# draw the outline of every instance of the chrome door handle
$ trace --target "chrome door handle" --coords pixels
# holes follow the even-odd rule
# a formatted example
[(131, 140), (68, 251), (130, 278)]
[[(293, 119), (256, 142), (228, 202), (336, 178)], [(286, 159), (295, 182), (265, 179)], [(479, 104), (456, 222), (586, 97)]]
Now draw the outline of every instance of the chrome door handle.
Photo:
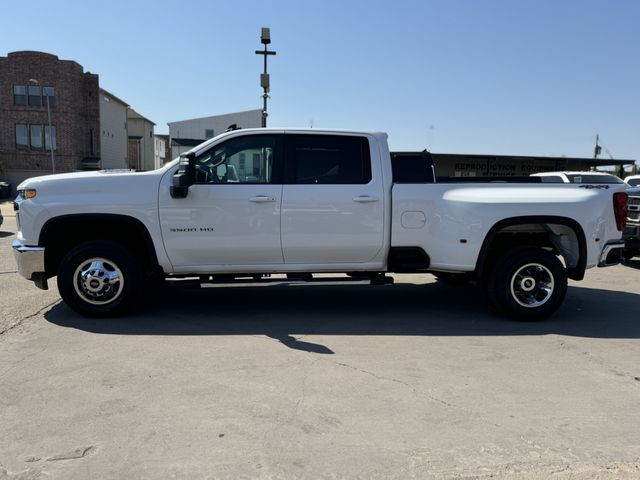
[(371, 196), (367, 195), (359, 195), (361, 196), (354, 197), (353, 200), (354, 202), (363, 203), (370, 203), (377, 202), (379, 199), (376, 197)]
[(275, 198), (274, 197), (262, 196), (258, 195), (260, 196), (254, 196), (249, 198), (249, 201), (256, 203), (265, 203), (274, 202)]

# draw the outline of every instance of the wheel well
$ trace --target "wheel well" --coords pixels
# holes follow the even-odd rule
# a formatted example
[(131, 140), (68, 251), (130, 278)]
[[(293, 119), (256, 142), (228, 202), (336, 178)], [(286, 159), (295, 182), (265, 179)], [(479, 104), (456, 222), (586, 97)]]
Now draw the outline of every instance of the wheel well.
[(141, 261), (145, 272), (149, 274), (157, 273), (160, 269), (151, 237), (147, 229), (139, 220), (125, 215), (107, 214), (77, 214), (53, 218), (46, 222), (41, 231), (38, 244), (45, 249), (45, 269), (47, 277), (56, 276), (62, 258), (75, 246), (90, 240), (109, 240), (118, 242), (130, 248)]
[(555, 254), (562, 257), (569, 278), (580, 280), (584, 277), (587, 253), (584, 233), (580, 225), (574, 220), (563, 217), (521, 217), (500, 221), (492, 227), (486, 237), (480, 252), (476, 266), (475, 273), (477, 278), (482, 278), (487, 269), (499, 255), (516, 246), (534, 246), (551, 249)]

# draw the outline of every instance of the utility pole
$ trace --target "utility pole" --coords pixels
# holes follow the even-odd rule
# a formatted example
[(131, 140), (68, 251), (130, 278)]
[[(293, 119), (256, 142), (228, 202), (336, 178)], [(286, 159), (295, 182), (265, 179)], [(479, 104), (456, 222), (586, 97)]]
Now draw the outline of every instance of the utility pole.
[[(45, 93), (45, 95), (47, 106), (47, 112), (49, 135), (49, 139), (50, 153), (52, 168), (52, 173), (55, 174), (56, 172), (54, 150), (54, 139), (51, 122), (50, 103), (49, 92), (45, 89), (48, 87), (42, 87), (41, 91)], [(38, 80), (34, 79), (29, 79), (28, 83), (35, 86), (39, 86)], [(46, 132), (45, 130), (44, 141), (46, 151)]]
[(261, 28), (261, 42), (264, 46), (264, 50), (256, 50), (255, 53), (264, 57), (264, 68), (263, 72), (260, 76), (260, 83), (263, 90), (263, 93), (262, 127), (266, 129), (267, 123), (267, 99), (269, 98), (270, 84), (270, 78), (267, 72), (267, 57), (270, 55), (276, 55), (276, 51), (269, 51), (267, 45), (271, 44), (270, 33), (270, 28)]
[(594, 159), (597, 159), (601, 152), (602, 148), (599, 144), (599, 134), (597, 134), (596, 137), (596, 141), (594, 151)]

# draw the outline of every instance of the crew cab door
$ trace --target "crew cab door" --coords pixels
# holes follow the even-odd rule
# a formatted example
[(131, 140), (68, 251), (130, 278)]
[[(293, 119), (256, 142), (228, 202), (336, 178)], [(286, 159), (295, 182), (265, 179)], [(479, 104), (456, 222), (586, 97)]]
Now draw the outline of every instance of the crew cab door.
[(371, 149), (368, 137), (364, 136), (333, 134), (311, 134), (285, 133), (285, 168), (282, 205), (282, 248), (286, 264), (362, 264), (373, 261), (384, 246), (384, 192), (378, 151)]
[(253, 133), (234, 137), (213, 146), (196, 157), (196, 183), (190, 187), (187, 198), (173, 198), (165, 191), (160, 191), (159, 202), (160, 221), (166, 251), (176, 271), (200, 272), (220, 270), (212, 267), (220, 266), (265, 265), (283, 263), (280, 233), (282, 150), (282, 135)]

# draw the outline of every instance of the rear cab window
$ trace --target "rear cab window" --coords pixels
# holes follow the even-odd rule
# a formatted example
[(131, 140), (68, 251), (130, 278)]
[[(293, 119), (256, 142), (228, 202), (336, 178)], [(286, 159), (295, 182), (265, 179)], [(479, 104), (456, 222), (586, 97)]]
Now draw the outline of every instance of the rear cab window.
[(393, 183), (434, 183), (435, 180), (434, 175), (433, 162), (428, 153), (424, 152), (418, 153), (392, 153), (391, 156)]
[(622, 180), (615, 176), (611, 175), (589, 175), (571, 174), (567, 174), (570, 183), (583, 184), (620, 184), (624, 183)]
[(546, 175), (544, 176), (540, 176), (542, 183), (565, 183), (562, 178), (563, 177), (552, 175)]

